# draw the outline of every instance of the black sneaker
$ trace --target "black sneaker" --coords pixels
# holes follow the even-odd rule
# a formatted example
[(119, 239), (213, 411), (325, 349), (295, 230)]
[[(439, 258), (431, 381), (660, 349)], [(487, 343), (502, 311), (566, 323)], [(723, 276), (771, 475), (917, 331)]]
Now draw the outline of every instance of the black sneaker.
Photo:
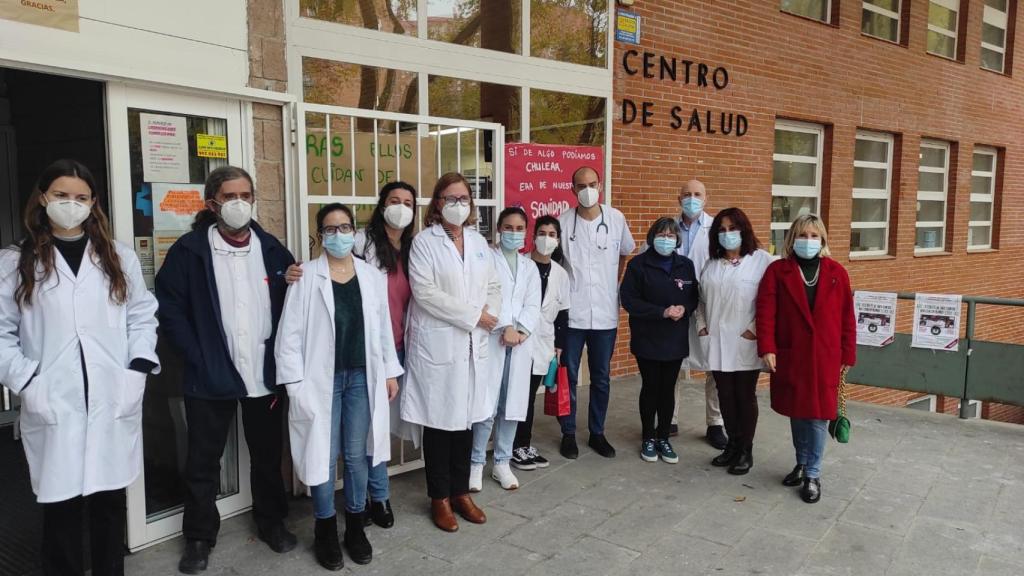
[(530, 457), (532, 458), (537, 468), (545, 468), (549, 466), (549, 461), (545, 458), (539, 454), (538, 450), (534, 447), (531, 446), (528, 448)]
[(576, 439), (574, 435), (563, 435), (560, 448), (560, 454), (567, 459), (577, 459), (579, 455), (578, 447), (576, 443)]
[(614, 458), (616, 454), (615, 449), (612, 447), (603, 434), (595, 434), (590, 436), (588, 444), (594, 451), (603, 457), (608, 458)]
[(723, 426), (708, 426), (706, 433), (706, 438), (709, 444), (718, 450), (724, 450), (728, 444), (728, 437), (726, 434)]
[(513, 450), (513, 454), (510, 461), (512, 466), (520, 470), (535, 470), (537, 465), (531, 456), (527, 447), (521, 447)]

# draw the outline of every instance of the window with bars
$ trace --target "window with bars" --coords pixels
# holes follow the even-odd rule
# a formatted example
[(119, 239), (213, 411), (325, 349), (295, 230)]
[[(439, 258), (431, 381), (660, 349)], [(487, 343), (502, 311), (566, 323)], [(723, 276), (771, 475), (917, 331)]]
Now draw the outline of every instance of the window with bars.
[(933, 140), (922, 140), (919, 157), (915, 251), (919, 253), (942, 252), (945, 248), (947, 204), (947, 196), (949, 188), (949, 175), (950, 143)]
[(862, 256), (884, 255), (888, 253), (888, 247), (892, 182), (892, 165), (894, 142), (893, 134), (859, 131), (856, 138), (854, 165), (854, 184), (852, 194), (851, 237), (851, 255)]
[(992, 247), (992, 236), (994, 228), (994, 212), (998, 163), (998, 154), (996, 149), (985, 147), (976, 147), (973, 154), (972, 177), (972, 184), (970, 200), (970, 215), (968, 233), (968, 249), (988, 249)]
[(958, 54), (959, 24), (961, 4), (961, 0), (929, 0), (927, 43), (927, 52), (951, 59), (957, 59)]
[(1011, 0), (984, 0), (981, 39), (981, 67), (990, 70), (1002, 73), (1006, 72), (1006, 63), (1008, 48), (1007, 35), (1009, 19), (1009, 4)]
[(862, 5), (862, 33), (866, 35), (896, 43), (900, 43), (900, 35), (902, 0), (863, 0)]
[(824, 144), (824, 127), (820, 125), (786, 120), (777, 120), (775, 128), (775, 141), (773, 159), (773, 173), (771, 223), (771, 244), (773, 248), (781, 247), (787, 230), (798, 216), (809, 213), (818, 213), (821, 195), (822, 163)]

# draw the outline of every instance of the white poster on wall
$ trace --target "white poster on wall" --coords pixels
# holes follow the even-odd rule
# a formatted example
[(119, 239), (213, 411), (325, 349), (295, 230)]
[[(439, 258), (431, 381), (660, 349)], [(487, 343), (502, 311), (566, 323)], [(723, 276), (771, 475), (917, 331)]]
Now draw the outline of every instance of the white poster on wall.
[(962, 296), (956, 295), (916, 294), (913, 327), (912, 347), (938, 350), (953, 351), (958, 350)]
[(143, 171), (143, 179), (148, 182), (189, 183), (188, 141), (185, 117), (140, 113), (140, 125)]
[(855, 313), (857, 321), (857, 344), (866, 346), (881, 347), (891, 344), (894, 340), (894, 330), (897, 301), (897, 294), (876, 292), (856, 291), (854, 297)]
[(189, 230), (195, 218), (196, 213), (205, 207), (203, 196), (204, 184), (182, 184), (152, 183), (153, 215), (154, 219), (153, 226), (155, 230)]

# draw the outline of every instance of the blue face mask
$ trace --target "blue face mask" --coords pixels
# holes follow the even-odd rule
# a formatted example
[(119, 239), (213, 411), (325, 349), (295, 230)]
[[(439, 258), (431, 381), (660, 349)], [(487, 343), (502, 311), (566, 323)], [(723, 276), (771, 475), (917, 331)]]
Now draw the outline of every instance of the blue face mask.
[(820, 238), (798, 238), (794, 240), (793, 252), (799, 257), (805, 259), (811, 259), (817, 257), (821, 250), (822, 246)]
[(704, 202), (701, 198), (691, 196), (683, 199), (681, 205), (683, 213), (689, 218), (694, 219), (703, 212)]
[(719, 232), (718, 236), (719, 244), (726, 250), (736, 250), (741, 246), (742, 242), (741, 231), (729, 231), (727, 232)]
[(354, 233), (345, 234), (341, 233), (335, 233), (337, 234), (325, 235), (322, 242), (324, 248), (330, 256), (337, 258), (343, 258), (349, 255), (355, 243), (355, 237)]
[(662, 237), (656, 237), (654, 240), (654, 248), (657, 253), (663, 256), (668, 256), (675, 252), (677, 246), (677, 242), (676, 238)]
[(524, 246), (525, 240), (525, 232), (521, 231), (504, 231), (500, 233), (500, 243), (502, 248), (508, 251), (518, 251)]

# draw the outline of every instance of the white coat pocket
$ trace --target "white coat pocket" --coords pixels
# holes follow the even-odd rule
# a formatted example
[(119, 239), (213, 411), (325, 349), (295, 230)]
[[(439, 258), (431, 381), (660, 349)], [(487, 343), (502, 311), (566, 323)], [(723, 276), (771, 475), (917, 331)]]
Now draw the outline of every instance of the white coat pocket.
[(421, 360), (434, 365), (447, 365), (451, 363), (454, 355), (454, 349), (453, 336), (454, 328), (447, 325), (442, 326), (433, 326), (426, 328), (417, 340), (418, 346), (415, 352)]
[(141, 414), (147, 378), (148, 375), (131, 369), (125, 369), (122, 381), (122, 386), (115, 414), (116, 419), (130, 418)]
[(288, 418), (290, 422), (303, 422), (312, 420), (314, 415), (313, 408), (310, 404), (312, 400), (303, 394), (306, 381), (301, 381), (296, 383), (287, 385), (286, 389), (289, 399)]
[(57, 417), (56, 412), (51, 405), (49, 395), (49, 381), (45, 374), (40, 374), (30, 381), (29, 385), (23, 389), (19, 397), (21, 402), (21, 416), (23, 425), (33, 423), (37, 425), (44, 425), (48, 426), (57, 424)]

